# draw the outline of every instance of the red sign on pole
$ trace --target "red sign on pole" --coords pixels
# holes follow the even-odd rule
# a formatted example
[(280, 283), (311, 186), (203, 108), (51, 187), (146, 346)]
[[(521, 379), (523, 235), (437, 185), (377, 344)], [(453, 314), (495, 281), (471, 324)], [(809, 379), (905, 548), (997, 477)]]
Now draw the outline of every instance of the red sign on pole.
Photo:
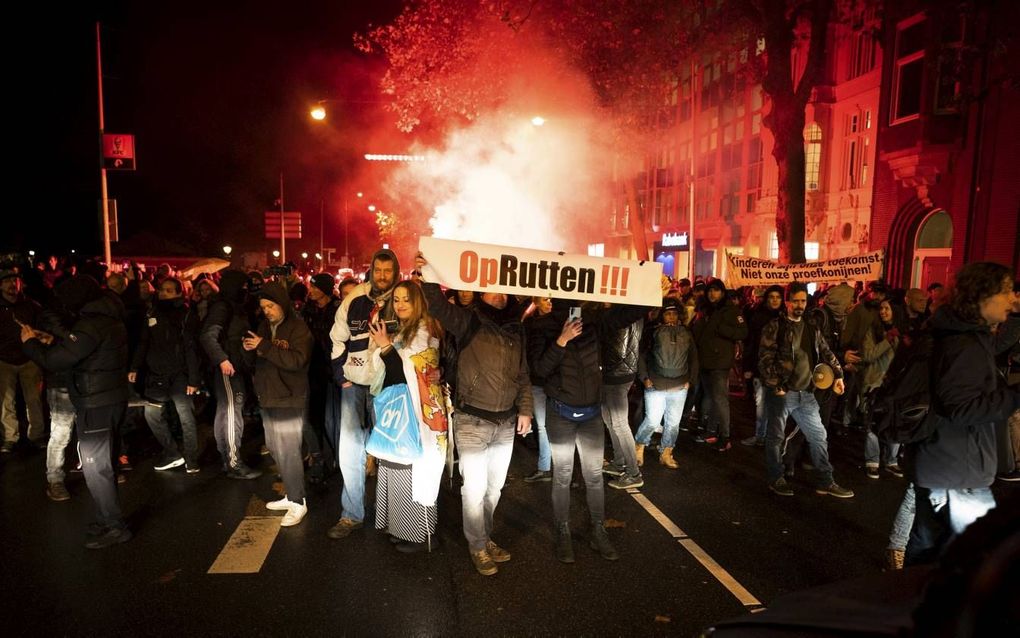
[(102, 134), (104, 167), (108, 170), (135, 170), (135, 149), (134, 136), (125, 134)]
[(280, 239), (282, 233), (284, 239), (301, 239), (302, 235), (301, 230), (301, 212), (291, 212), (267, 211), (265, 214), (265, 237), (268, 239)]

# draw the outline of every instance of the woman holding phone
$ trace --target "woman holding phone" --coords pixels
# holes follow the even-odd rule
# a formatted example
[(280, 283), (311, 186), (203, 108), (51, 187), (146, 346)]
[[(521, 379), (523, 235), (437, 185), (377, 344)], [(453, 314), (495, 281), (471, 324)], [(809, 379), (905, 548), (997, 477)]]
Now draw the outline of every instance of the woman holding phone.
[(446, 399), (440, 383), (439, 357), (442, 332), (437, 322), (428, 314), (426, 301), (419, 285), (412, 281), (403, 281), (395, 286), (392, 299), (394, 312), (400, 323), (392, 339), (383, 322), (369, 324), (372, 341), (378, 346), (369, 362), (372, 383), (371, 394), (376, 397), (385, 388), (405, 383), (411, 399), (411, 423), (418, 428), (422, 446), (422, 455), (411, 464), (401, 464), (380, 458), (378, 462), (376, 494), (376, 529), (386, 531), (397, 550), (406, 553), (430, 551), (436, 547), (437, 497), (446, 456), (448, 423)]
[(552, 320), (543, 329), (529, 335), (528, 352), (531, 371), (545, 380), (547, 430), (551, 446), (553, 471), (552, 494), (555, 529), (555, 555), (561, 563), (574, 563), (574, 557), (569, 522), (570, 488), (575, 448), (580, 457), (591, 526), (590, 546), (607, 560), (617, 560), (619, 556), (609, 539), (604, 526), (604, 488), (602, 471), (605, 433), (601, 412), (600, 335), (628, 326), (648, 311), (643, 307), (619, 305), (604, 310), (600, 304), (590, 304), (580, 307), (575, 302), (553, 299)]

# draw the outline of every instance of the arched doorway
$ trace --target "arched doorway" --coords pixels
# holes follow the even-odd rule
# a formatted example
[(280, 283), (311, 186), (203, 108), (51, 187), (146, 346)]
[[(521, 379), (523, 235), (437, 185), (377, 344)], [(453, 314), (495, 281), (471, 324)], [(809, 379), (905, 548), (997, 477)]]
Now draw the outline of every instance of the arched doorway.
[(944, 284), (948, 283), (952, 250), (953, 225), (951, 217), (944, 209), (934, 209), (921, 222), (915, 237), (911, 274), (911, 286), (924, 289), (930, 284), (936, 282)]

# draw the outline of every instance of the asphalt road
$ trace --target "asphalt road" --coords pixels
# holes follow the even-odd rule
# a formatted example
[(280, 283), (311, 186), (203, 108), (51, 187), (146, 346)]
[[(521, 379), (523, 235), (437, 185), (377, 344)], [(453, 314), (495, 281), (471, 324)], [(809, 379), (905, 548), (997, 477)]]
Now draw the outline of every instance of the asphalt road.
[[(255, 481), (232, 481), (219, 476), (209, 427), (200, 432), (208, 447), (200, 475), (153, 471), (154, 444), (143, 429), (131, 436), (139, 456), (120, 495), (136, 537), (129, 543), (98, 552), (83, 549), (84, 531), (93, 509), (81, 474), (68, 474), (72, 501), (54, 504), (45, 497), (44, 453), (21, 449), (0, 459), (0, 610), (5, 636), (92, 635), (222, 635), (226, 636), (415, 635), (491, 636), (696, 635), (711, 623), (766, 606), (784, 593), (881, 572), (889, 527), (907, 483), (885, 474), (878, 481), (864, 477), (862, 432), (834, 438), (830, 445), (838, 482), (856, 491), (853, 500), (814, 495), (807, 471), (797, 470), (794, 498), (777, 497), (765, 489), (763, 449), (738, 446), (722, 454), (695, 443), (690, 433), (682, 432), (675, 453), (681, 469), (673, 472), (659, 465), (653, 452), (646, 455), (645, 486), (635, 493), (605, 490), (609, 533), (622, 558), (609, 563), (589, 549), (583, 488), (571, 491), (576, 563), (564, 566), (553, 559), (550, 483), (527, 484), (521, 479), (534, 470), (537, 454), (519, 438), (492, 536), (513, 555), (496, 576), (485, 578), (473, 571), (461, 529), (459, 492), (445, 480), (440, 499), (440, 548), (431, 554), (406, 555), (395, 552), (384, 535), (367, 528), (342, 541), (329, 540), (324, 532), (339, 518), (339, 476), (309, 493), (307, 518), (297, 527), (279, 529), (261, 569), (253, 574), (207, 574), (246, 514), (270, 515), (260, 503), (277, 498), (271, 471)], [(750, 411), (744, 398), (733, 398), (734, 441), (750, 433)], [(245, 451), (251, 463), (269, 466), (271, 459), (257, 455), (262, 436), (255, 425), (246, 438)], [(375, 501), (370, 480), (367, 503)]]

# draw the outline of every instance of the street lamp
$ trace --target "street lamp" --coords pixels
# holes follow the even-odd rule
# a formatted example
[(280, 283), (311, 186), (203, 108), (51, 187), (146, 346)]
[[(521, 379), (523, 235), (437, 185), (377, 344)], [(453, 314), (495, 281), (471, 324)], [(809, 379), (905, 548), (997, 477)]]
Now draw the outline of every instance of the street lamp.
[(326, 111), (323, 105), (320, 103), (312, 108), (310, 111), (311, 118), (318, 121), (322, 121), (326, 119)]
[(230, 245), (226, 245), (222, 247), (224, 253), (228, 258), (231, 254), (233, 249)]
[(308, 256), (308, 253), (306, 252), (302, 252), (301, 254), (302, 258), (307, 260)]
[(545, 122), (544, 118), (540, 116), (536, 116), (531, 119), (531, 122), (534, 126), (539, 127), (543, 126)]
[(273, 257), (278, 259), (279, 257), (280, 259), (281, 252), (278, 250), (274, 250), (272, 253)]

